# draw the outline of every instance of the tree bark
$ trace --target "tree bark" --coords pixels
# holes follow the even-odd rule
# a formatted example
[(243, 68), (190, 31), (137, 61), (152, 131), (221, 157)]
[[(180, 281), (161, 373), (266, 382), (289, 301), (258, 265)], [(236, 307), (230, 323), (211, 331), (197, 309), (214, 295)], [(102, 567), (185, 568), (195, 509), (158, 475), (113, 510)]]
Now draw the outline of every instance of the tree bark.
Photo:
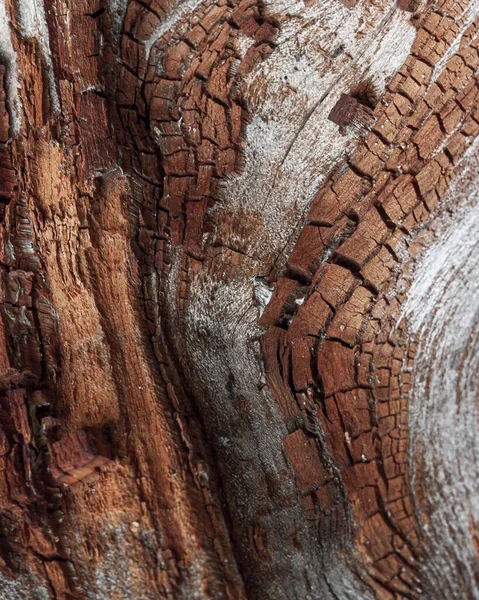
[(479, 458), (478, 453), (479, 227), (479, 1), (468, 0), (0, 0), (0, 261), (1, 275), (0, 380), (0, 597), (11, 599), (181, 599), (366, 600), (479, 598)]

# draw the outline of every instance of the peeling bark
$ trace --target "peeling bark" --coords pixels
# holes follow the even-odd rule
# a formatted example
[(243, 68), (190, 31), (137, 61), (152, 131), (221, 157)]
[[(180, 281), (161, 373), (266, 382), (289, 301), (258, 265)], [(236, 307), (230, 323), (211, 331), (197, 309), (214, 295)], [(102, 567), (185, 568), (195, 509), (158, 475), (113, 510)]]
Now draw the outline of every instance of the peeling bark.
[(477, 454), (477, 207), (479, 108), (479, 3), (475, 0), (406, 1), (342, 0), (77, 0), (0, 0), (0, 216), (1, 220), (0, 435), (0, 596), (10, 599), (251, 598), (257, 600), (479, 598)]

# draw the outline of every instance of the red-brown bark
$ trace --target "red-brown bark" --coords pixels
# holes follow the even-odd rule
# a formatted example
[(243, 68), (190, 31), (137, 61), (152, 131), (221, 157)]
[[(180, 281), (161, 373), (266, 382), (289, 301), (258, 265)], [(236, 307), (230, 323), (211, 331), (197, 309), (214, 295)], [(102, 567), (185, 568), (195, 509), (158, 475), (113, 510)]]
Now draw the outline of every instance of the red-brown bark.
[[(474, 598), (477, 594), (476, 455), (467, 453), (467, 474), (454, 466), (474, 438), (476, 310), (460, 308), (473, 301), (475, 192), (477, 165), (479, 43), (477, 2), (304, 2), (243, 0), (82, 2), (5, 0), (5, 23), (0, 16), (0, 177), (2, 300), (0, 348), (0, 594), (7, 598), (381, 598)], [(457, 407), (451, 440), (442, 434), (451, 404)], [(430, 320), (418, 316), (429, 295)], [(447, 364), (448, 347), (458, 358)]]

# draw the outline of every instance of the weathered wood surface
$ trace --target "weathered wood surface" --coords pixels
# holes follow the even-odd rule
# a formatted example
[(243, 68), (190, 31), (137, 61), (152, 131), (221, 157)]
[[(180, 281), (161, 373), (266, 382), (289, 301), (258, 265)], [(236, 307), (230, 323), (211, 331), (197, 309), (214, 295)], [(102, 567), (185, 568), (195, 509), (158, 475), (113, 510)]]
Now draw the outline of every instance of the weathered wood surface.
[(373, 599), (479, 599), (478, 335), (479, 5), (478, 0), (75, 0), (1, 0), (0, 5), (0, 247), (1, 289), (0, 366), (0, 597), (8, 599)]

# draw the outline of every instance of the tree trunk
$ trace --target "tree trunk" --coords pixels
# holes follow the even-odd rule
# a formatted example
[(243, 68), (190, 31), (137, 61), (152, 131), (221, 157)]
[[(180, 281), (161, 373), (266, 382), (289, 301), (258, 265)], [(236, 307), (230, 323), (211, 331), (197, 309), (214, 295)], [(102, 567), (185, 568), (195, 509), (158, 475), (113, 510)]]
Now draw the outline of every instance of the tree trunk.
[(0, 597), (8, 599), (139, 599), (363, 600), (479, 598), (479, 457), (477, 444), (479, 372), (479, 145), (479, 0), (0, 0), (0, 260), (1, 274), (0, 386)]

